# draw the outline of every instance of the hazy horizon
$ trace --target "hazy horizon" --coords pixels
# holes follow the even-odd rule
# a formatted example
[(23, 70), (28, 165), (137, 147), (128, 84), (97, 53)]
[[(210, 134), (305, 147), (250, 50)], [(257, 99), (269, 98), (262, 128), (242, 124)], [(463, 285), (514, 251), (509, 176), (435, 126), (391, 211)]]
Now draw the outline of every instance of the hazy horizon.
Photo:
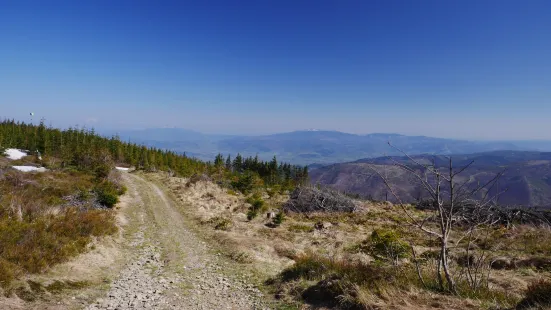
[(214, 131), (213, 132), (196, 130), (192, 128), (176, 127), (159, 127), (137, 128), (116, 129), (108, 128), (101, 128), (91, 127), (101, 132), (136, 131), (163, 129), (172, 129), (183, 130), (207, 135), (218, 136), (261, 136), (292, 133), (297, 132), (317, 131), (320, 132), (335, 132), (363, 136), (361, 135), (380, 134), (411, 136), (423, 136), (432, 138), (451, 139), (459, 140), (478, 141), (482, 142), (487, 141), (492, 141), (496, 142), (503, 141), (511, 142), (515, 141), (522, 142), (535, 142), (539, 141), (546, 142), (551, 142), (551, 139), (513, 139), (509, 140), (497, 139), (471, 139), (445, 136), (425, 135), (417, 135), (405, 133), (393, 132), (348, 132), (334, 129), (312, 128), (304, 128), (292, 129), (287, 131), (283, 131), (260, 133), (253, 133), (249, 132), (239, 133), (232, 133), (234, 134)]
[[(279, 131), (272, 131), (260, 132), (257, 130), (252, 132), (248, 131), (240, 132), (199, 130), (198, 129), (174, 126), (146, 127), (124, 127), (120, 128), (98, 125), (98, 122), (86, 122), (83, 124), (73, 123), (75, 124), (67, 123), (59, 125), (43, 117), (35, 115), (32, 118), (32, 124), (38, 125), (42, 118), (46, 125), (61, 129), (76, 128), (85, 128), (92, 129), (101, 134), (111, 134), (126, 131), (137, 131), (161, 129), (175, 129), (188, 131), (213, 136), (263, 136), (307, 131), (336, 132), (355, 135), (386, 134), (392, 135), (415, 136), (422, 136), (434, 138), (473, 141), (488, 142), (492, 141), (497, 142), (551, 142), (551, 138), (516, 138), (507, 139), (474, 137), (470, 138), (466, 137), (446, 136), (436, 134), (416, 134), (404, 132), (383, 131), (363, 132), (353, 132), (327, 128), (295, 128)], [(25, 117), (20, 118), (0, 115), (0, 119), (7, 119), (29, 123), (31, 123), (31, 117), (28, 112)]]
[(473, 140), (551, 140), (551, 57), (551, 2), (533, 1), (520, 4), (514, 1), (411, 2), (407, 1), (376, 2), (322, 1), (311, 4), (284, 0), (276, 3), (215, 1), (207, 3), (126, 1), (58, 1), (51, 3), (24, 0), (3, 2), (0, 6), (0, 36), (4, 48), (0, 49), (0, 117), (29, 121), (29, 112), (35, 112), (35, 122), (42, 117), (57, 127), (82, 126), (120, 130), (133, 128), (180, 127), (207, 133), (253, 135), (287, 132), (308, 128), (324, 128), (358, 134), (382, 132)]

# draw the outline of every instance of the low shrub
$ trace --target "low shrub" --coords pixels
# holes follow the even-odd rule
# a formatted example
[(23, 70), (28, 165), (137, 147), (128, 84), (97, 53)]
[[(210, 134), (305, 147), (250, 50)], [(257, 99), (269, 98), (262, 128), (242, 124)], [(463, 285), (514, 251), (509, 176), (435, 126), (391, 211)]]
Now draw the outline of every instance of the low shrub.
[[(5, 218), (0, 221), (0, 259), (3, 269), (8, 268), (12, 270), (16, 266), (24, 271), (32, 273), (40, 272), (52, 265), (66, 260), (70, 257), (85, 251), (87, 245), (91, 240), (91, 236), (101, 236), (115, 233), (117, 229), (113, 213), (101, 210), (79, 211), (73, 208), (67, 208), (62, 214), (55, 216), (43, 216), (31, 222), (15, 221)], [(4, 270), (2, 274), (8, 273)]]
[(118, 199), (119, 193), (121, 193), (121, 189), (117, 188), (115, 184), (108, 181), (104, 181), (97, 185), (94, 190), (97, 195), (97, 199), (99, 203), (111, 209), (119, 200)]
[(285, 214), (281, 211), (277, 213), (273, 219), (272, 223), (276, 226), (279, 226), (284, 222), (285, 218)]
[[(89, 209), (87, 201), (99, 195), (93, 195), (91, 190), (105, 194), (113, 193), (114, 197), (124, 189), (106, 182), (94, 185), (97, 180), (93, 174), (73, 169), (65, 169), (61, 171), (49, 171), (38, 174), (26, 174), (15, 171), (11, 171), (0, 177), (0, 193), (7, 193), (0, 196), (0, 285), (5, 287), (22, 273), (35, 273), (40, 272), (57, 263), (65, 261), (70, 257), (85, 251), (93, 236), (101, 236), (113, 233), (117, 230), (113, 214), (109, 211)], [(51, 211), (52, 206), (61, 212), (54, 215)], [(103, 203), (110, 202), (103, 194)], [(5, 207), (12, 205), (16, 208)]]
[(247, 219), (250, 221), (254, 219), (254, 218), (258, 216), (258, 211), (256, 210), (252, 207), (247, 211)]
[(373, 231), (369, 239), (364, 241), (355, 248), (360, 251), (372, 255), (375, 259), (382, 260), (389, 259), (396, 264), (399, 259), (410, 257), (410, 251), (409, 246), (405, 241), (401, 240), (400, 234), (396, 230), (378, 229)]
[(229, 231), (233, 225), (233, 223), (230, 219), (223, 217), (216, 217), (212, 219), (209, 222), (213, 224), (215, 230), (220, 230)]
[(58, 294), (65, 290), (74, 289), (81, 289), (86, 287), (90, 285), (90, 283), (86, 281), (69, 281), (71, 280), (64, 281), (56, 280), (44, 288), (51, 293)]
[(251, 205), (248, 210), (247, 214), (247, 218), (249, 221), (257, 217), (260, 212), (265, 209), (265, 203), (258, 193), (256, 193), (250, 197), (245, 200)]
[(523, 252), (528, 253), (534, 255), (551, 255), (551, 234), (549, 230), (539, 229), (534, 229), (526, 232), (520, 236), (517, 237), (517, 241), (520, 248)]
[(256, 181), (257, 177), (253, 174), (249, 172), (241, 174), (237, 178), (237, 179), (231, 182), (231, 186), (235, 189), (239, 191), (244, 194), (247, 194), (251, 192), (255, 186)]
[[(312, 304), (329, 307), (334, 307), (341, 306), (338, 308), (347, 309), (361, 309), (361, 306), (356, 303), (353, 299), (347, 298), (345, 296), (354, 289), (354, 285), (350, 282), (343, 279), (337, 275), (333, 275), (328, 278), (321, 280), (314, 285), (307, 288), (301, 295), (303, 299)], [(339, 302), (345, 299), (345, 303)]]
[(281, 193), (282, 189), (280, 185), (274, 185), (266, 189), (266, 191), (270, 198), (272, 198)]
[(521, 309), (534, 307), (538, 309), (546, 309), (551, 307), (551, 280), (541, 279), (529, 284), (527, 288), (525, 293), (525, 297), (519, 304), (517, 308)]
[(254, 204), (257, 201), (262, 201), (262, 198), (260, 193), (256, 192), (254, 193), (248, 197), (247, 198), (245, 201), (250, 204)]
[(239, 263), (246, 264), (251, 263), (254, 261), (253, 260), (249, 254), (245, 252), (241, 251), (233, 251), (229, 253), (229, 257), (233, 260)]
[(4, 259), (0, 257), (0, 288), (8, 288), (11, 283), (20, 273), (20, 269), (17, 265), (5, 260)]
[(96, 166), (94, 173), (97, 180), (102, 180), (107, 179), (107, 178), (112, 170), (113, 168), (112, 166), (106, 163), (104, 163)]
[(125, 194), (126, 194), (127, 190), (128, 190), (126, 186), (122, 185), (118, 187), (118, 192), (117, 192), (119, 196), (121, 196)]
[(284, 270), (281, 274), (281, 278), (285, 281), (300, 279), (313, 280), (319, 280), (326, 277), (331, 274), (335, 274), (348, 279), (358, 284), (364, 284), (373, 282), (388, 277), (393, 278), (389, 273), (383, 272), (384, 268), (382, 267), (356, 262), (323, 256), (309, 253), (302, 255), (296, 257), (294, 265)]
[(93, 186), (93, 177), (78, 171), (69, 172), (51, 171), (33, 174), (19, 172), (11, 169), (0, 177), (0, 208), (0, 217), (11, 212), (12, 208), (6, 207), (14, 204), (21, 209), (22, 218), (27, 221), (31, 221), (37, 218), (50, 207), (56, 207), (68, 204), (66, 198), (70, 196), (78, 196), (80, 191), (89, 191)]

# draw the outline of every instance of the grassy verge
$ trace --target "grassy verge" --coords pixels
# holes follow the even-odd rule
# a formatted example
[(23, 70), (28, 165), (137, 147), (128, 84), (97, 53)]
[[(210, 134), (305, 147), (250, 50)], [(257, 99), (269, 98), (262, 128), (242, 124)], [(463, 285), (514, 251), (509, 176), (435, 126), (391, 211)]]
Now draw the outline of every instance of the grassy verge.
[[(315, 306), (332, 307), (337, 307), (345, 309), (372, 309), (384, 304), (388, 305), (392, 300), (406, 300), (407, 296), (416, 291), (428, 290), (435, 293), (446, 294), (443, 292), (439, 292), (437, 283), (426, 282), (425, 288), (418, 279), (415, 268), (408, 264), (400, 266), (388, 266), (351, 261), (309, 253), (295, 257), (295, 264), (281, 272), (279, 276), (267, 282), (274, 287), (275, 295), (285, 298), (301, 299)], [(463, 283), (458, 283), (460, 297), (476, 300), (491, 307), (510, 307), (516, 305), (519, 300), (502, 290), (494, 290), (487, 288), (474, 292), (470, 291)], [(419, 296), (411, 297), (412, 301)], [(425, 273), (426, 279), (430, 278)]]
[(114, 211), (107, 209), (98, 209), (97, 196), (94, 192), (94, 185), (110, 181), (97, 179), (93, 174), (81, 171), (67, 169), (42, 173), (27, 173), (5, 170), (0, 173), (0, 286), (6, 296), (16, 290), (14, 282), (26, 274), (39, 273), (43, 272), (53, 265), (66, 261), (70, 258), (88, 250), (94, 238), (112, 234), (117, 231)]

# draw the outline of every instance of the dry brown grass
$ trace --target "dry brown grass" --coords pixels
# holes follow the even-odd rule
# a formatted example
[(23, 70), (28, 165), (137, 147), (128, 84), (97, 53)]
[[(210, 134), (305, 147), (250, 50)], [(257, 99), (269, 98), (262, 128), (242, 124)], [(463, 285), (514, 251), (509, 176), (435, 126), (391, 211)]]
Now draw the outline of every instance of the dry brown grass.
[[(429, 307), (451, 309), (464, 309), (470, 307), (481, 308), (486, 304), (493, 307), (502, 308), (514, 307), (520, 298), (499, 288), (487, 288), (473, 292), (466, 288), (463, 282), (458, 282), (459, 296), (443, 294), (438, 291), (436, 283), (427, 282), (428, 288), (424, 287), (418, 279), (414, 267), (409, 264), (394, 266), (364, 263), (346, 258), (331, 257), (310, 253), (294, 257), (296, 263), (282, 272), (279, 276), (270, 282), (280, 292), (285, 291), (301, 297), (310, 303), (319, 306), (338, 307), (346, 309), (376, 309), (380, 307), (387, 308), (422, 308)], [(443, 302), (434, 303), (435, 297)], [(426, 279), (428, 274), (424, 271)]]
[(53, 266), (87, 250), (91, 241), (96, 237), (112, 234), (117, 231), (114, 214), (108, 211), (91, 209), (81, 209), (69, 206), (65, 197), (69, 195), (75, 195), (80, 191), (88, 191), (92, 186), (92, 176), (84, 173), (72, 171), (52, 171), (44, 173), (23, 173), (15, 171), (10, 171), (0, 176), (0, 236), (0, 272), (1, 286), (5, 289), (9, 288), (11, 282), (25, 273), (40, 273)]
[[(350, 213), (326, 213), (286, 214), (286, 221), (276, 228), (269, 226), (270, 221), (264, 213), (248, 222), (246, 214), (249, 207), (246, 196), (223, 189), (212, 183), (200, 181), (187, 188), (185, 179), (154, 176), (160, 181), (167, 185), (180, 200), (190, 214), (203, 223), (208, 223), (210, 219), (223, 217), (231, 220), (232, 226), (228, 231), (216, 230), (216, 239), (227, 251), (232, 258), (249, 265), (256, 266), (267, 276), (272, 276), (296, 263), (299, 258), (309, 253), (339, 261), (345, 261), (354, 266), (350, 272), (357, 272), (358, 266), (373, 264), (374, 258), (368, 254), (351, 250), (368, 238), (375, 229), (391, 229), (400, 233), (404, 241), (413, 243), (418, 255), (430, 261), (428, 253), (435, 251), (435, 241), (409, 226), (400, 208), (389, 203), (362, 202), (358, 212)], [(348, 293), (338, 298), (345, 303), (350, 303), (352, 299), (365, 307), (408, 309), (438, 308), (443, 309), (489, 308), (506, 304), (510, 306), (512, 301), (522, 297), (528, 283), (547, 271), (527, 268), (491, 271), (489, 282), (491, 290), (481, 291), (476, 295), (464, 293), (461, 297), (447, 295), (431, 289), (427, 290), (417, 283), (416, 273), (408, 265), (411, 259), (402, 259), (399, 265), (408, 266), (408, 280), (401, 280), (403, 284), (381, 286), (381, 291), (374, 291), (369, 286), (353, 281), (345, 285)], [(547, 253), (551, 233), (545, 228), (520, 226), (508, 231), (496, 230), (484, 238), (473, 243), (474, 252), (483, 250), (491, 258), (507, 253), (521, 259)], [(327, 274), (320, 278), (302, 278), (280, 284), (278, 296), (288, 301), (300, 299), (304, 291), (312, 286), (329, 285), (318, 282), (331, 275)], [(278, 209), (286, 199), (285, 195), (270, 196), (265, 194), (262, 198), (271, 209)], [(427, 214), (410, 206), (406, 206), (415, 217), (422, 218)], [(465, 250), (462, 243), (451, 249), (453, 258)], [(315, 228), (317, 223), (331, 223), (324, 229)], [(482, 239), (489, 242), (492, 246), (484, 246)], [(460, 266), (452, 263), (454, 269), (459, 272)], [(510, 298), (499, 294), (506, 290)]]
[[(21, 222), (8, 219), (0, 220), (0, 259), (3, 263), (4, 274), (0, 275), (4, 279), (13, 278), (20, 272), (38, 273), (55, 264), (65, 261), (69, 258), (85, 251), (93, 237), (116, 233), (115, 219), (111, 212), (96, 210), (81, 212), (74, 209), (66, 209), (61, 215), (41, 217), (31, 222)], [(3, 285), (9, 285), (9, 281)]]

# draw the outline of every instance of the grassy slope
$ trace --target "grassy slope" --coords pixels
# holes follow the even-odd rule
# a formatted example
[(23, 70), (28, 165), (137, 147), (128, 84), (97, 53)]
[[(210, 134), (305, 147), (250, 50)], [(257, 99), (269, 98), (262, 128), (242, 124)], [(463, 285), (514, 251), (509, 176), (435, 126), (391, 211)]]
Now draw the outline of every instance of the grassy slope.
[[(436, 249), (433, 242), (405, 225), (405, 219), (399, 209), (387, 203), (363, 202), (362, 212), (351, 214), (289, 214), (281, 226), (274, 228), (266, 226), (272, 221), (265, 218), (265, 212), (251, 221), (247, 220), (246, 213), (250, 206), (244, 196), (203, 181), (186, 186), (186, 179), (152, 176), (164, 183), (185, 206), (193, 206), (186, 211), (196, 217), (198, 224), (209, 230), (211, 237), (226, 249), (226, 254), (233, 259), (256, 269), (264, 279), (273, 278), (268, 289), (290, 304), (299, 304), (304, 296), (312, 303), (324, 301), (331, 305), (335, 305), (315, 294), (317, 290), (326, 294), (333, 292), (341, 304), (367, 306), (393, 307), (406, 309), (431, 307), (445, 309), (511, 307), (523, 298), (527, 285), (536, 279), (550, 277), (550, 270), (526, 263), (529, 259), (551, 257), (551, 230), (544, 228), (521, 226), (508, 230), (501, 228), (490, 229), (473, 245), (484, 252), (488, 260), (504, 256), (518, 263), (518, 268), (490, 271), (489, 288), (473, 294), (464, 289), (462, 297), (441, 293), (434, 289), (426, 289), (419, 283), (410, 258), (400, 260), (398, 267), (394, 267), (388, 260), (375, 258), (364, 246), (370, 239), (371, 233), (377, 229), (397, 231), (405, 241), (414, 243), (417, 255), (428, 257)], [(287, 197), (279, 196), (270, 198), (264, 195), (267, 207), (264, 211), (277, 208)], [(462, 269), (454, 260), (461, 256), (461, 249), (452, 249), (453, 267), (457, 272)], [(315, 229), (315, 223), (326, 222), (333, 224), (325, 229)], [(333, 284), (322, 282), (333, 277), (337, 277)], [(425, 214), (420, 211), (414, 211), (419, 218)], [(365, 272), (365, 277), (352, 276)]]
[[(551, 161), (546, 156), (544, 160), (525, 160), (521, 157), (518, 162), (508, 162), (502, 163), (485, 162), (478, 157), (473, 160), (482, 160), (459, 175), (457, 180), (458, 184), (468, 180), (467, 185), (472, 188), (477, 184), (486, 182), (506, 168), (505, 174), (499, 179), (499, 189), (509, 189), (499, 196), (500, 203), (506, 205), (541, 206), (551, 206)], [(340, 190), (360, 194), (365, 197), (372, 197), (378, 200), (385, 200), (388, 190), (381, 178), (373, 171), (373, 167), (388, 178), (390, 183), (404, 202), (414, 202), (420, 193), (418, 182), (405, 170), (396, 166), (391, 162), (384, 162), (384, 158), (373, 164), (362, 162), (356, 162), (337, 164), (311, 170), (310, 175), (312, 183), (318, 183), (331, 186)], [(502, 156), (495, 156), (505, 162), (506, 157)], [(423, 156), (415, 159), (425, 159)], [(455, 167), (461, 167), (462, 162)], [(388, 197), (389, 201), (395, 197)], [(531, 153), (526, 153), (526, 158)], [(409, 164), (412, 162), (403, 161)]]
[[(9, 296), (18, 292), (18, 279), (27, 274), (42, 273), (53, 266), (88, 250), (91, 242), (97, 237), (113, 234), (117, 231), (114, 212), (110, 210), (100, 210), (92, 207), (91, 192), (97, 181), (91, 173), (73, 170), (55, 170), (42, 173), (24, 173), (8, 168), (13, 162), (3, 159), (0, 163), (0, 286), (3, 290), (4, 295)], [(28, 162), (28, 159), (23, 159), (19, 162)]]

